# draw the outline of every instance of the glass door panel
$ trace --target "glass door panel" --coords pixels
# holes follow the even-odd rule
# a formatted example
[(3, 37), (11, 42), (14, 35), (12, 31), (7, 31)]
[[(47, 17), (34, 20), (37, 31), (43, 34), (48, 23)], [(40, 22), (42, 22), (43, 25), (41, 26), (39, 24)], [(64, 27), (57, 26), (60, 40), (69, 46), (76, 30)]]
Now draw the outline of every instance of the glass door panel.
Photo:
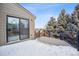
[(24, 39), (28, 38), (29, 34), (29, 30), (28, 27), (29, 29), (28, 24), (28, 20), (22, 19), (20, 19), (20, 39)]
[(8, 26), (7, 30), (8, 34), (8, 42), (13, 41), (15, 41), (19, 39), (19, 18), (9, 17), (8, 18)]

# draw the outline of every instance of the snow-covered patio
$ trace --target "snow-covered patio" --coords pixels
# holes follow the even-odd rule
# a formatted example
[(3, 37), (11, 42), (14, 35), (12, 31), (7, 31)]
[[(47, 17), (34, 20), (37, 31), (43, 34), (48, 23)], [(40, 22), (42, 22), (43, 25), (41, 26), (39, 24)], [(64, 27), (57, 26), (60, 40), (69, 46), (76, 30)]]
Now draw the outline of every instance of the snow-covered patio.
[[(20, 43), (10, 44), (10, 45), (0, 46), (0, 55), (3, 55), (4, 56), (4, 55), (7, 55), (10, 56), (11, 54), (12, 56), (61, 56), (62, 55), (62, 56), (73, 56), (73, 55), (79, 55), (79, 52), (77, 51), (78, 50), (69, 45), (57, 45), (54, 43), (54, 45), (53, 44), (52, 45), (44, 43), (38, 40), (37, 38), (36, 40), (28, 40), (23, 42), (19, 42)], [(44, 39), (44, 37), (40, 39)], [(45, 38), (46, 39), (46, 38)], [(52, 38), (53, 39), (53, 38)], [(54, 42), (55, 42), (55, 41)]]

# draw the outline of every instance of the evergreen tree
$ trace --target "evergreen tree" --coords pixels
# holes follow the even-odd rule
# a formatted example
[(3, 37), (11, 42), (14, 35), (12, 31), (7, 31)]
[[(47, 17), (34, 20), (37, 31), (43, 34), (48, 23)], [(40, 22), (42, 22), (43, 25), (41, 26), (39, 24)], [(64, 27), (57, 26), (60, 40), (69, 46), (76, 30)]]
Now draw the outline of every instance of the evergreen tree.
[(54, 17), (51, 17), (49, 22), (48, 23), (46, 27), (47, 31), (49, 29), (51, 29), (53, 33), (56, 27), (56, 21)]
[(75, 7), (75, 11), (76, 9), (78, 20), (79, 18), (79, 4)]
[(49, 22), (48, 23), (46, 27), (48, 30), (49, 28), (53, 31), (52, 32), (58, 35), (60, 32), (71, 31), (72, 33), (75, 32), (79, 31), (79, 3), (74, 9), (73, 13), (69, 14), (66, 13), (65, 9), (62, 9), (57, 19), (57, 20), (56, 22), (55, 18), (51, 17)]
[(58, 25), (57, 23), (58, 27), (56, 28), (60, 29), (56, 32), (61, 32), (65, 31), (65, 27), (67, 26), (65, 26), (67, 22), (65, 19), (67, 18), (65, 18), (66, 14), (66, 13), (64, 9), (62, 9), (57, 20), (58, 20)]

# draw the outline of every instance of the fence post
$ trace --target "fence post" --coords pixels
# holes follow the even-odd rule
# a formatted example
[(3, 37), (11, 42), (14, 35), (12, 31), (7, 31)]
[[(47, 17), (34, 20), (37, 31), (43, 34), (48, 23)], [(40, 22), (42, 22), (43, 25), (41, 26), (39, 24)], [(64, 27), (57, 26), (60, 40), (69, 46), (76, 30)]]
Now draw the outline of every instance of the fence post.
[(49, 36), (50, 38), (50, 31), (48, 29)]
[(40, 36), (40, 30), (39, 32), (39, 38)]
[(45, 36), (45, 29), (44, 31), (44, 38)]
[(77, 32), (77, 37), (76, 35), (77, 43), (77, 49), (79, 52), (79, 32)]

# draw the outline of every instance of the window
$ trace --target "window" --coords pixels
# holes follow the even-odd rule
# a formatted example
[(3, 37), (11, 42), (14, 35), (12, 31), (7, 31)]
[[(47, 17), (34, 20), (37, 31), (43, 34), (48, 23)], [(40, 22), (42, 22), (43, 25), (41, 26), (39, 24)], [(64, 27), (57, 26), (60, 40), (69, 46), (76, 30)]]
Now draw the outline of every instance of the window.
[(7, 19), (7, 40), (8, 42), (15, 41), (28, 38), (29, 36), (29, 31), (28, 20), (26, 19), (19, 18), (8, 16)]
[(23, 39), (28, 38), (28, 32), (29, 34), (28, 27), (28, 20), (22, 19), (20, 19), (20, 38)]
[(8, 42), (18, 40), (19, 38), (19, 19), (18, 18), (8, 17), (8, 29), (7, 27), (8, 31)]

